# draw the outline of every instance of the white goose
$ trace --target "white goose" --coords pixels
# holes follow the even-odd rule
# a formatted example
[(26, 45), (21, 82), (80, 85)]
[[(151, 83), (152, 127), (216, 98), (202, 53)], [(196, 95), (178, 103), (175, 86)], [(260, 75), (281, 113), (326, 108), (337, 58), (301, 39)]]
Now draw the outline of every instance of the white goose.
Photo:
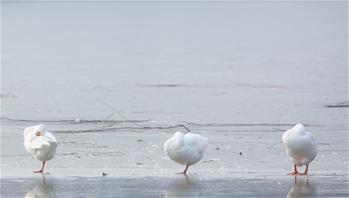
[(204, 137), (200, 135), (191, 133), (183, 134), (184, 133), (178, 131), (169, 139), (164, 143), (164, 150), (168, 157), (179, 164), (186, 165), (185, 170), (179, 174), (186, 174), (187, 170), (189, 166), (194, 164), (201, 160), (204, 154), (204, 152), (208, 144), (207, 138)]
[[(317, 152), (317, 145), (313, 136), (311, 133), (306, 131), (305, 127), (301, 124), (297, 124), (292, 128), (288, 130), (283, 134), (282, 139), (284, 145), (287, 153), (288, 155), (291, 159), (294, 165), (294, 172), (288, 174), (291, 175), (307, 175), (308, 171), (309, 164), (315, 159)], [(297, 166), (302, 166), (305, 164), (306, 168), (304, 173), (299, 173), (297, 170)]]
[(47, 161), (53, 158), (56, 151), (57, 146), (57, 142), (56, 139), (53, 134), (49, 132), (45, 132), (44, 125), (40, 124), (38, 125), (25, 128), (24, 133), (23, 131), (24, 139), (24, 145), (26, 150), (36, 159), (42, 161), (42, 166), (40, 170), (36, 171), (33, 172), (35, 173), (42, 173), (44, 169), (45, 163)]

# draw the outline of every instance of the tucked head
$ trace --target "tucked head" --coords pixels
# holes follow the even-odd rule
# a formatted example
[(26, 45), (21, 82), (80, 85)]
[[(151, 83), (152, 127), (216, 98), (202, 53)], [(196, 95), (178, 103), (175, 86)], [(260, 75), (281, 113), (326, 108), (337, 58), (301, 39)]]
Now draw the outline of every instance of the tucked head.
[(183, 133), (179, 131), (177, 131), (176, 133), (175, 131), (174, 137), (178, 137), (183, 136)]
[(303, 124), (297, 124), (291, 129), (293, 133), (301, 134), (305, 134), (306, 130)]
[(40, 125), (37, 125), (25, 128), (24, 132), (23, 133), (24, 137), (29, 136), (30, 134), (30, 136), (34, 135), (39, 136), (43, 135), (44, 127), (44, 125), (42, 124), (38, 124)]
[(297, 129), (304, 129), (305, 128), (303, 124), (297, 124), (292, 128)]

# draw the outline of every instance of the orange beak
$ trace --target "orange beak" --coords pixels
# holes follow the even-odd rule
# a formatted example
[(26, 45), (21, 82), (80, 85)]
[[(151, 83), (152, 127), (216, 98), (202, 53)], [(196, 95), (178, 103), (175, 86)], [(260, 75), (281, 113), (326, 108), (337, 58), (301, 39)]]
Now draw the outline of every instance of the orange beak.
[(42, 135), (40, 131), (36, 131), (35, 135), (37, 136), (41, 136)]

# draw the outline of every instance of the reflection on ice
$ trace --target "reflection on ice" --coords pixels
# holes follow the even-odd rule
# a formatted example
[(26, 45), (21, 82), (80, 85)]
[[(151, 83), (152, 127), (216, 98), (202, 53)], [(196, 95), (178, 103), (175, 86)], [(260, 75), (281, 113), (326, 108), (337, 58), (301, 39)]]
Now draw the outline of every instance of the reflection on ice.
[(33, 189), (26, 193), (25, 198), (51, 198), (56, 197), (52, 186), (51, 185), (46, 183), (44, 174), (41, 174), (41, 179), (40, 183), (36, 185)]
[(315, 186), (313, 186), (308, 182), (308, 178), (305, 179), (307, 180), (301, 180), (296, 177), (295, 178), (295, 182), (294, 186), (290, 189), (287, 195), (287, 198), (293, 198), (310, 197), (316, 197), (316, 193), (317, 194)]
[(173, 183), (172, 188), (166, 191), (165, 198), (187, 197), (198, 197), (200, 192), (199, 185), (193, 181), (190, 181), (187, 175), (183, 175), (183, 178), (176, 179)]

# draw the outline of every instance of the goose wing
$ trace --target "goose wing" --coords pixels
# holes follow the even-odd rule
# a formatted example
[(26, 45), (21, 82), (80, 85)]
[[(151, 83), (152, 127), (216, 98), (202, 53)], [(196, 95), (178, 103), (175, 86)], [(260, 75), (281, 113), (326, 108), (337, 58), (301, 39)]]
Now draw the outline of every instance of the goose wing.
[(185, 145), (189, 147), (195, 148), (198, 152), (203, 152), (206, 148), (208, 144), (207, 138), (204, 137), (200, 135), (191, 133), (187, 133), (185, 136)]
[(308, 132), (304, 135), (291, 135), (286, 139), (285, 144), (287, 148), (290, 155), (296, 157), (301, 157), (305, 156), (306, 157), (310, 157), (316, 154), (316, 144), (314, 139), (312, 135)]

